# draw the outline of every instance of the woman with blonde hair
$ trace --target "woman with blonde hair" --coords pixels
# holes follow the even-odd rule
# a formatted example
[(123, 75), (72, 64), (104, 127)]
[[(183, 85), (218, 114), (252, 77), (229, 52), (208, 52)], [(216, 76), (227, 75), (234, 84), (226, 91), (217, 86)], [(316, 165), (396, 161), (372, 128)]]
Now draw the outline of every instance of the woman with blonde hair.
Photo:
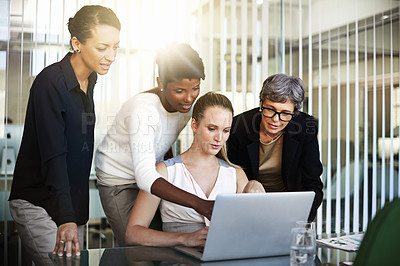
[[(193, 143), (187, 151), (173, 158), (157, 164), (156, 169), (163, 177), (176, 186), (203, 199), (214, 200), (219, 193), (240, 193), (251, 190), (255, 192), (264, 192), (261, 184), (256, 181), (249, 182), (242, 169), (234, 166), (227, 160), (225, 144), (229, 136), (233, 115), (233, 108), (228, 98), (215, 92), (209, 92), (198, 99), (193, 109), (191, 125), (194, 135)], [(169, 202), (149, 194), (144, 191), (140, 191), (136, 202), (127, 225), (125, 240), (128, 245), (167, 246), (181, 245), (190, 246), (199, 246), (204, 245), (207, 236), (209, 220), (192, 209)], [(158, 207), (160, 207), (161, 216), (163, 224), (163, 231), (157, 231), (148, 228)]]

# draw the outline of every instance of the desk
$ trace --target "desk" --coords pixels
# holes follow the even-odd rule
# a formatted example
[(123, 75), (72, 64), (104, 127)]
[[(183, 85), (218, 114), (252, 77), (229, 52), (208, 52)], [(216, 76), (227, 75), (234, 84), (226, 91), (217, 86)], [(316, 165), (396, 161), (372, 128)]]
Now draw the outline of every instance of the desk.
[[(283, 256), (263, 258), (259, 258), (242, 260), (220, 261), (210, 262), (202, 262), (179, 252), (172, 248), (148, 247), (136, 246), (138, 247), (111, 248), (99, 249), (83, 250), (80, 257), (72, 256), (71, 258), (54, 256), (49, 254), (55, 265), (80, 266), (89, 266), (96, 265), (106, 266), (110, 265), (114, 266), (137, 265), (210, 265), (214, 266), (231, 265), (260, 265), (281, 266), (290, 265), (290, 256)], [(317, 250), (317, 257), (315, 261), (315, 266), (324, 265), (339, 265), (339, 261), (354, 261), (355, 257), (355, 253), (351, 253), (343, 251), (319, 247)]]

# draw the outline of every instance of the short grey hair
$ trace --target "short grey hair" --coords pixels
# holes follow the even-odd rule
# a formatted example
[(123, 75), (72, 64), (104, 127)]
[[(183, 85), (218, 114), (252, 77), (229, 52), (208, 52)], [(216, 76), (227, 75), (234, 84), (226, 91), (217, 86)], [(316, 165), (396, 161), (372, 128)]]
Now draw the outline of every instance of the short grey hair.
[(268, 77), (263, 83), (263, 85), (259, 95), (261, 104), (267, 99), (274, 102), (286, 102), (289, 98), (294, 105), (294, 112), (297, 113), (301, 109), (305, 94), (305, 90), (303, 81), (299, 77), (286, 75), (287, 74), (275, 74)]

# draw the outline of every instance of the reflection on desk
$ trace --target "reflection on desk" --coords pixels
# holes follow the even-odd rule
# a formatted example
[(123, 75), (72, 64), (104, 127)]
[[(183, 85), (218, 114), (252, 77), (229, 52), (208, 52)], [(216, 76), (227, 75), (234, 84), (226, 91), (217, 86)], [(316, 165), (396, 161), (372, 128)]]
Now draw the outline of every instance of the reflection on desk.
[[(290, 256), (284, 256), (270, 257), (236, 260), (207, 262), (203, 262), (188, 256), (172, 248), (152, 247), (145, 247), (140, 246), (136, 247), (112, 248), (101, 249), (83, 250), (80, 257), (73, 256), (69, 259), (65, 255), (62, 257), (54, 256), (50, 252), (50, 256), (55, 265), (84, 266), (100, 265), (105, 266), (111, 265), (116, 266), (116, 265), (120, 266), (128, 265), (132, 266), (139, 265), (210, 265), (214, 266), (237, 265), (255, 265), (264, 265), (279, 266), (290, 265)], [(321, 265), (320, 259), (316, 258), (315, 265), (317, 266)]]
[(349, 252), (337, 249), (330, 248), (324, 247), (318, 247), (317, 250), (317, 255), (320, 260), (321, 261), (323, 266), (334, 265), (350, 265), (353, 263), (347, 264), (343, 264), (343, 262), (354, 262), (356, 257), (357, 252)]

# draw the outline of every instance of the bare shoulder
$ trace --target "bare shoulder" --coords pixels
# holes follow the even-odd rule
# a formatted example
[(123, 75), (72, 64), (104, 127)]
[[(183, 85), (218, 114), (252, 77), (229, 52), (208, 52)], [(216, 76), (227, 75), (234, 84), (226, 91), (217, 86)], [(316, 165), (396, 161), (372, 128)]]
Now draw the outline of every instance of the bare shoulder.
[(237, 181), (240, 183), (244, 183), (242, 182), (247, 183), (248, 181), (248, 179), (245, 173), (241, 167), (237, 167), (236, 170), (236, 175)]
[(167, 168), (164, 162), (160, 162), (156, 164), (156, 169), (158, 173), (162, 175), (162, 177), (168, 180), (168, 173)]
[(235, 167), (236, 171), (236, 173), (237, 177), (242, 176), (240, 177), (245, 177), (247, 178), (245, 173), (241, 167)]

